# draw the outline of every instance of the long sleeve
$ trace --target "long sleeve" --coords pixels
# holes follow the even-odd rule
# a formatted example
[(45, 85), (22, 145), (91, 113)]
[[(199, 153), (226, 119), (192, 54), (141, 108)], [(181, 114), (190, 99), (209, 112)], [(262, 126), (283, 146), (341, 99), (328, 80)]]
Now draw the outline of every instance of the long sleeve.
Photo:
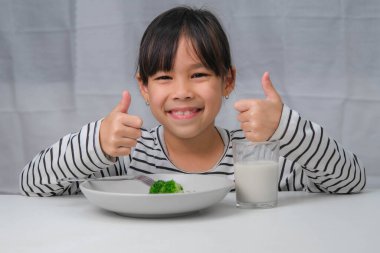
[(123, 174), (123, 168), (122, 159), (118, 159), (115, 163), (108, 160), (104, 155), (100, 147), (99, 138), (99, 128), (101, 120), (84, 125), (79, 132), (67, 135), (63, 137), (57, 142), (48, 148), (42, 151), (38, 154), (25, 166), (20, 175), (20, 191), (23, 195), (32, 196), (50, 196), (71, 194), (75, 194), (79, 192), (79, 183), (58, 182), (59, 179), (70, 178), (77, 178), (100, 177)]
[(284, 105), (279, 127), (271, 138), (271, 140), (280, 140), (280, 167), (279, 190), (306, 190), (312, 192), (343, 193), (352, 193), (361, 191), (364, 187), (366, 183), (365, 169), (362, 163), (356, 155), (345, 149), (335, 140), (329, 137), (322, 127), (308, 120), (303, 119), (297, 112)]

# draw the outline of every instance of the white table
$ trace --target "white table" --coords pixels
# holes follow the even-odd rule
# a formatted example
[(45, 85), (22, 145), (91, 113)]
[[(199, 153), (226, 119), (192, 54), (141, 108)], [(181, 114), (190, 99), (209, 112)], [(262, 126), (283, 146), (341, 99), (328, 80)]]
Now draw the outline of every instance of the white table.
[(301, 192), (281, 192), (279, 196), (279, 206), (272, 209), (239, 209), (235, 207), (235, 194), (231, 193), (221, 202), (210, 208), (190, 216), (165, 219), (142, 219), (123, 217), (94, 206), (81, 195), (77, 196), (42, 198), (31, 198), (15, 195), (0, 195), (0, 253), (21, 252), (87, 252), (91, 253), (102, 252), (112, 253), (117, 252), (158, 252), (173, 253), (193, 252), (197, 253), (210, 252), (300, 252), (304, 253), (319, 252), (355, 252), (362, 253), (379, 252), (380, 238), (380, 189), (371, 189), (362, 193), (353, 195), (341, 195), (313, 194)]

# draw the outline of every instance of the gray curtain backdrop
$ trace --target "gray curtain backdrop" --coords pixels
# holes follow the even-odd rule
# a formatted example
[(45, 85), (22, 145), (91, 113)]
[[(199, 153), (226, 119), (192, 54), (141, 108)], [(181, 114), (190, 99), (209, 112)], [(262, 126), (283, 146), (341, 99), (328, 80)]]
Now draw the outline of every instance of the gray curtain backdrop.
[(370, 186), (380, 186), (379, 154), (380, 148), (380, 0), (308, 0), (200, 1), (106, 0), (0, 0), (0, 193), (18, 193), (18, 176), (23, 167), (37, 153), (55, 142), (66, 133), (78, 131), (82, 125), (105, 116), (119, 101), (123, 89), (128, 89), (132, 95), (131, 113), (143, 117), (145, 127), (151, 127), (156, 124), (138, 91), (134, 76), (139, 41), (148, 23), (157, 15), (163, 11), (180, 4), (208, 8), (220, 18), (230, 39), (234, 64), (237, 68), (237, 86), (235, 91), (225, 103), (217, 120), (218, 125), (228, 128), (239, 127), (233, 107), (233, 102), (242, 97), (263, 98), (260, 82), (263, 71), (270, 71), (274, 83), (281, 94), (285, 103), (305, 117), (322, 125), (328, 133), (361, 158), (366, 166)]

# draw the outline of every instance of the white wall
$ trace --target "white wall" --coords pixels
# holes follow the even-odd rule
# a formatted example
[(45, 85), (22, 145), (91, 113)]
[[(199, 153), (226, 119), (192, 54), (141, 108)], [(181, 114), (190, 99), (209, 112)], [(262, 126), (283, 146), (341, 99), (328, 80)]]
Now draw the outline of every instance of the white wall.
[(230, 128), (238, 127), (232, 105), (240, 96), (261, 97), (260, 78), (264, 71), (270, 70), (273, 81), (288, 105), (301, 113), (304, 117), (323, 125), (328, 133), (361, 158), (366, 165), (370, 186), (380, 186), (376, 178), (380, 176), (379, 164), (380, 144), (380, 18), (380, 1), (374, 0), (361, 1), (347, 0), (299, 1), (295, 0), (273, 1), (262, 0), (248, 1), (175, 1), (69, 0), (50, 1), (44, 0), (22, 1), (0, 0), (0, 193), (17, 193), (18, 174), (26, 163), (38, 152), (52, 144), (65, 134), (76, 131), (83, 125), (106, 115), (118, 102), (122, 89), (128, 89), (132, 94), (132, 107), (130, 112), (142, 116), (147, 128), (156, 124), (139, 94), (134, 77), (135, 65), (140, 37), (148, 23), (161, 12), (178, 4), (207, 7), (219, 16), (230, 38), (234, 62), (238, 70), (236, 91), (224, 105), (218, 121), (219, 125)]

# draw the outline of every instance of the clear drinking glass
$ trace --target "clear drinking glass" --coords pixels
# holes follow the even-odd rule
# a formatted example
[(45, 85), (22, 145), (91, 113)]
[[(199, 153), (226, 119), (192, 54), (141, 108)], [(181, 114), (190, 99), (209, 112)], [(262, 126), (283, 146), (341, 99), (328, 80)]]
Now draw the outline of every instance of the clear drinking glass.
[(278, 201), (278, 197), (279, 151), (279, 145), (278, 141), (272, 142), (253, 142), (246, 140), (241, 140), (233, 142), (233, 153), (235, 176), (236, 198), (236, 206), (244, 208), (266, 208), (275, 207)]

